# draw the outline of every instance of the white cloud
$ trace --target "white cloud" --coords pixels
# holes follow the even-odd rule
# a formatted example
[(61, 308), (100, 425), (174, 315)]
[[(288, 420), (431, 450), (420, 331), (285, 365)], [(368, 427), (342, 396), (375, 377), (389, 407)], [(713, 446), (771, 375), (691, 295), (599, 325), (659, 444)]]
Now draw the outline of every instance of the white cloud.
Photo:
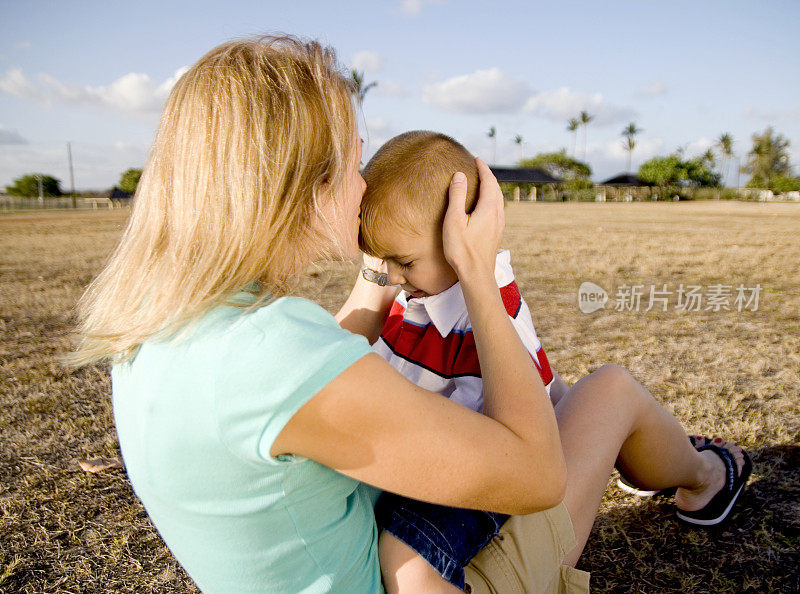
[(350, 61), (351, 68), (361, 71), (374, 73), (380, 70), (384, 63), (384, 58), (376, 52), (366, 50), (357, 52), (353, 55)]
[(750, 119), (756, 119), (770, 121), (789, 119), (795, 120), (800, 118), (800, 102), (792, 107), (773, 109), (764, 109), (751, 105), (746, 108), (743, 114), (744, 117)]
[(666, 84), (662, 81), (658, 80), (653, 82), (638, 89), (634, 92), (634, 97), (639, 98), (647, 98), (666, 95), (668, 91)]
[(397, 134), (393, 125), (383, 118), (372, 118), (366, 121), (365, 134), (364, 136), (365, 144), (363, 156), (365, 164), (384, 143)]
[(606, 101), (601, 93), (585, 94), (571, 91), (567, 86), (550, 91), (532, 92), (525, 79), (509, 76), (496, 67), (486, 70), (479, 70), (472, 73), (429, 84), (423, 87), (422, 98), (424, 102), (447, 112), (482, 114), (488, 113), (531, 114), (551, 121), (564, 122), (585, 110), (594, 116), (593, 125), (604, 126), (633, 120), (639, 115), (637, 111), (629, 107), (613, 105)]
[(457, 76), (438, 83), (428, 85), (423, 88), (422, 97), (423, 101), (445, 111), (459, 113), (518, 112), (531, 92), (525, 80), (507, 75), (496, 67), (486, 70), (478, 70), (471, 74)]
[(28, 144), (26, 140), (15, 130), (7, 130), (4, 126), (0, 125), (0, 145), (21, 145)]
[(157, 89), (157, 93), (165, 98), (170, 92), (177, 81), (189, 70), (189, 66), (182, 66), (175, 71), (173, 75), (161, 83)]
[[(586, 160), (591, 166), (594, 172), (593, 179), (600, 181), (624, 171), (626, 166), (627, 152), (623, 147), (622, 138), (605, 142), (589, 143)], [(635, 147), (632, 154), (631, 171), (637, 172), (641, 164), (657, 156), (665, 156), (674, 152), (675, 148), (668, 146), (662, 138), (637, 138)], [(682, 146), (685, 159), (703, 155), (715, 142), (707, 138), (703, 137)], [(579, 142), (576, 158), (583, 160), (582, 148)]]
[(387, 132), (391, 127), (389, 123), (386, 119), (382, 118), (370, 118), (366, 123), (369, 131), (378, 133), (383, 132)]
[(187, 69), (185, 67), (176, 71), (173, 76), (158, 84), (146, 74), (138, 73), (129, 73), (104, 86), (96, 86), (67, 84), (47, 74), (38, 74), (34, 79), (28, 78), (20, 68), (12, 68), (0, 77), (0, 91), (19, 97), (48, 105), (57, 102), (73, 105), (110, 108), (118, 111), (135, 113), (158, 112), (161, 108), (164, 100), (174, 84)]
[[(624, 172), (626, 168), (628, 155), (626, 150), (624, 150), (621, 137), (612, 140), (589, 142), (585, 158), (584, 159), (583, 147), (579, 141), (574, 157), (589, 164), (592, 169), (592, 179), (598, 183), (608, 178)], [(631, 156), (631, 172), (636, 173), (642, 163), (658, 155), (664, 155), (664, 141), (660, 138), (641, 138), (636, 140), (636, 145)]]
[(574, 92), (565, 86), (555, 90), (535, 93), (526, 100), (524, 108), (526, 112), (551, 120), (565, 122), (569, 119), (575, 117), (584, 110), (594, 116), (592, 123), (601, 126), (632, 120), (639, 114), (632, 108), (611, 105), (605, 101), (601, 93), (595, 93), (590, 95)]
[(13, 47), (16, 49), (28, 49), (32, 47), (32, 46), (31, 42), (27, 41), (20, 41), (22, 42), (18, 42), (14, 43)]
[(707, 150), (716, 144), (715, 140), (704, 137), (699, 139), (684, 145), (683, 145), (685, 157), (691, 157), (703, 155)]
[(21, 69), (17, 68), (10, 68), (4, 75), (0, 75), (0, 91), (27, 99), (41, 101), (37, 88), (26, 78)]
[(401, 84), (391, 80), (380, 80), (378, 85), (375, 89), (375, 93), (382, 96), (402, 98), (408, 96), (409, 92)]
[(424, 5), (429, 4), (440, 4), (444, 2), (444, 0), (401, 0), (400, 2), (399, 9), (401, 13), (407, 16), (418, 16), (421, 12)]
[[(587, 150), (587, 157), (591, 160), (623, 160), (627, 158), (628, 151), (624, 147), (624, 139), (620, 139), (610, 141), (604, 144), (590, 145)], [(659, 154), (663, 154), (664, 141), (659, 138), (644, 138), (635, 140), (636, 145), (632, 154), (633, 162), (643, 162)]]

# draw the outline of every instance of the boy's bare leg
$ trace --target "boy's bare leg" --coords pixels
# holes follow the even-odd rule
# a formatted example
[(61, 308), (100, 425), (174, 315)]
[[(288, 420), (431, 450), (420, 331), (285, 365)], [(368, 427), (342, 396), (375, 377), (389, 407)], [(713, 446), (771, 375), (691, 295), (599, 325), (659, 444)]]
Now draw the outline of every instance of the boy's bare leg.
[(455, 594), (463, 592), (445, 579), (425, 560), (407, 545), (385, 531), (380, 534), (378, 548), (381, 572), (384, 585), (387, 594)]
[[(684, 510), (700, 509), (724, 486), (726, 468), (717, 455), (710, 451), (698, 452), (691, 445), (684, 430), (675, 418), (654, 399), (651, 394), (624, 369), (615, 365), (606, 365), (577, 382), (555, 407), (567, 468), (567, 488), (564, 501), (572, 519), (578, 544), (565, 558), (564, 564), (575, 565), (587, 540), (614, 464), (618, 463), (628, 477), (643, 488), (656, 489), (677, 486), (676, 503)], [(741, 469), (744, 460), (740, 448), (726, 443)]]

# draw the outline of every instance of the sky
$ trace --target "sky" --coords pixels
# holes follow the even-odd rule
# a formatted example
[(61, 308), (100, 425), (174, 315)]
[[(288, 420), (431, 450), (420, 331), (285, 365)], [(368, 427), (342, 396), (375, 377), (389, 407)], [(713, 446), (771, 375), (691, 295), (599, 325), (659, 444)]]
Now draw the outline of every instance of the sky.
[[(381, 0), (341, 2), (301, 0), (155, 1), (85, 0), (0, 0), (0, 188), (27, 172), (54, 174), (69, 191), (67, 144), (71, 142), (76, 189), (105, 189), (117, 183), (124, 169), (143, 166), (156, 129), (163, 100), (184, 70), (212, 47), (231, 38), (279, 32), (317, 39), (335, 48), (343, 68), (356, 67), (379, 85), (367, 93), (360, 118), (366, 159), (391, 136), (411, 129), (429, 129), (448, 133), (491, 164), (513, 165), (522, 157), (564, 149), (590, 164), (596, 182), (626, 170), (621, 131), (632, 121), (641, 129), (632, 158), (632, 170), (653, 156), (670, 154), (681, 146), (688, 157), (706, 152), (724, 132), (734, 136), (734, 152), (744, 161), (752, 145), (751, 135), (770, 126), (789, 140), (794, 173), (800, 172), (800, 3), (796, 0), (587, 1), (485, 0)], [(596, 117), (576, 139), (565, 127), (583, 109)], [(736, 165), (730, 165), (726, 183), (737, 185)], [(497, 129), (496, 144), (486, 135), (493, 125)]]

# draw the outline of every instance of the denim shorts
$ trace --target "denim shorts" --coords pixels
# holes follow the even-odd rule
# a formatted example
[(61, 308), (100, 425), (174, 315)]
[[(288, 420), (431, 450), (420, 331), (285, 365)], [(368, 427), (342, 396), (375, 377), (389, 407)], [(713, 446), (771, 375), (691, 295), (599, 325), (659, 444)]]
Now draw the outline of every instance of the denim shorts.
[(376, 504), (375, 513), (378, 528), (386, 531), (410, 547), (423, 558), (446, 580), (463, 590), (465, 586), (464, 566), (492, 540), (509, 516), (497, 513), (448, 507), (418, 501), (389, 493), (383, 493)]

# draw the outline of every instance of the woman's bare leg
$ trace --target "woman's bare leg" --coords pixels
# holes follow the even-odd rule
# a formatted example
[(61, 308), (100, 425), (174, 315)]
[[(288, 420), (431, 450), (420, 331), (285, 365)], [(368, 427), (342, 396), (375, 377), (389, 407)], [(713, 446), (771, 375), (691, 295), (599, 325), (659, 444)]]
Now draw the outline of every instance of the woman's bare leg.
[(378, 546), (380, 565), (384, 586), (387, 594), (456, 594), (463, 591), (444, 579), (429, 563), (403, 542), (385, 531), (380, 534)]
[[(725, 475), (724, 463), (711, 451), (697, 452), (691, 445), (684, 430), (675, 418), (654, 399), (651, 394), (624, 369), (615, 365), (606, 365), (577, 382), (555, 407), (567, 468), (568, 482), (564, 502), (571, 515), (578, 543), (565, 559), (564, 564), (575, 565), (585, 545), (612, 469), (616, 462), (636, 485), (649, 489), (656, 489), (678, 486), (676, 501), (681, 508), (687, 510), (702, 508), (724, 485)], [(743, 462), (741, 449), (728, 445), (740, 467)]]

